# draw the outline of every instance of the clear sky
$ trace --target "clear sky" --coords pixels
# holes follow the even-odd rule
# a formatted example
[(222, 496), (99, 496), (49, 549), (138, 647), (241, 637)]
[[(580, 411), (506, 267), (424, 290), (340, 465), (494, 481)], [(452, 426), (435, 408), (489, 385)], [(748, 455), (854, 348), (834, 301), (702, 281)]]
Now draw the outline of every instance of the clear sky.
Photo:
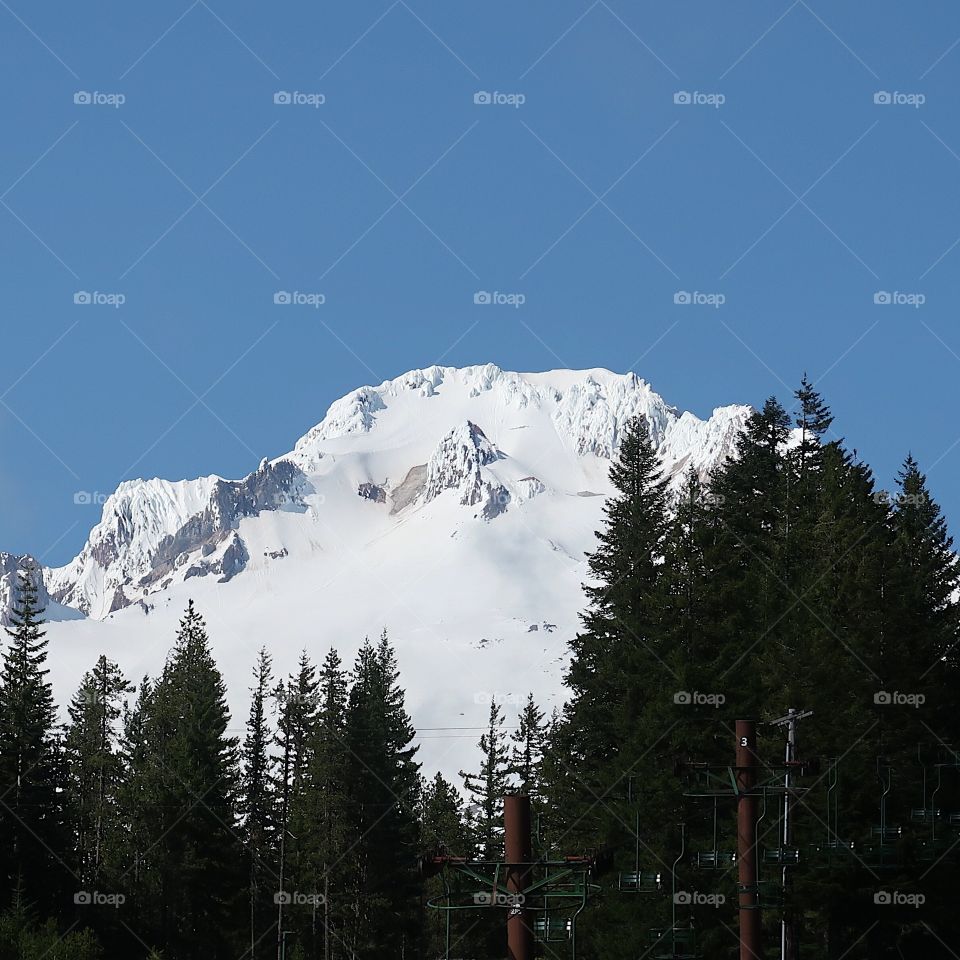
[[(805, 370), (819, 383), (837, 413), (837, 428), (889, 484), (908, 449), (927, 467), (933, 489), (955, 519), (960, 513), (960, 424), (955, 385), (960, 373), (960, 6), (952, 2), (763, 2), (563, 0), (474, 4), (418, 0), (336, 3), (203, 0), (145, 4), (0, 1), (3, 151), (0, 155), (0, 276), (4, 332), (0, 366), (0, 547), (62, 564), (78, 550), (101, 507), (74, 502), (77, 491), (105, 494), (128, 477), (243, 476), (265, 456), (283, 453), (345, 392), (429, 364), (493, 363), (518, 370), (601, 366), (638, 372), (672, 403), (706, 416), (715, 405), (788, 396)], [(512, 303), (474, 303), (478, 291), (514, 295)], [(297, 292), (302, 303), (273, 303), (278, 291)]]

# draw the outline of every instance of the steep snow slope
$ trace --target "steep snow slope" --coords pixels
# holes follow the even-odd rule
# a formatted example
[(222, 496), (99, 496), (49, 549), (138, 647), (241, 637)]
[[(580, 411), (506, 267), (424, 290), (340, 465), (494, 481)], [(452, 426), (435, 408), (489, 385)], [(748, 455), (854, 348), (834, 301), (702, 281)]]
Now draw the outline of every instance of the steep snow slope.
[(52, 668), (61, 703), (102, 649), (116, 657), (131, 678), (159, 670), (187, 598), (192, 596), (208, 621), (218, 659), (226, 675), (238, 728), (245, 717), (248, 680), (258, 646), (271, 648), (279, 671), (286, 672), (305, 646), (317, 661), (332, 644), (349, 663), (362, 639), (387, 627), (396, 645), (426, 764), (452, 773), (469, 758), (479, 730), (484, 721), (491, 695), (506, 703), (509, 723), (528, 689), (548, 708), (558, 704), (566, 641), (578, 625), (585, 552), (591, 548), (609, 486), (607, 475), (625, 420), (640, 413), (647, 416), (667, 470), (677, 483), (685, 470), (705, 471), (727, 455), (750, 410), (743, 406), (721, 407), (706, 421), (668, 406), (642, 379), (601, 370), (516, 374), (489, 365), (458, 369), (433, 366), (344, 396), (285, 456), (265, 461), (244, 480), (128, 481), (109, 500), (83, 551), (68, 566), (44, 571), (50, 598), (88, 613), (85, 620), (50, 624)]

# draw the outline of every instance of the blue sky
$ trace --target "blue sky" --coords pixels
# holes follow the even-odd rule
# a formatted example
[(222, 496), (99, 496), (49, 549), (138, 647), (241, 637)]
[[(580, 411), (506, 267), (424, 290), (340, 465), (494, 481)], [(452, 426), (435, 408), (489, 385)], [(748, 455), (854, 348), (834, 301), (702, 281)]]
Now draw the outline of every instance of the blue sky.
[[(489, 361), (517, 370), (599, 366), (637, 371), (671, 402), (706, 416), (718, 404), (787, 396), (805, 370), (818, 381), (837, 414), (837, 428), (888, 484), (908, 449), (929, 469), (932, 488), (953, 516), (960, 510), (960, 426), (954, 385), (960, 373), (960, 111), (960, 6), (931, 0), (918, 9), (892, 2), (625, 3), (621, 0), (559, 0), (475, 5), (405, 0), (328, 5), (298, 2), (29, 4), (1, 3), (4, 150), (0, 159), (0, 288), (5, 309), (0, 359), (0, 547), (63, 563), (78, 550), (100, 507), (74, 503), (76, 491), (106, 493), (130, 476), (242, 476), (264, 456), (282, 453), (348, 390), (435, 362), (462, 365)], [(523, 305), (473, 303), (477, 291), (522, 295)], [(277, 291), (323, 296), (323, 305), (273, 303)]]

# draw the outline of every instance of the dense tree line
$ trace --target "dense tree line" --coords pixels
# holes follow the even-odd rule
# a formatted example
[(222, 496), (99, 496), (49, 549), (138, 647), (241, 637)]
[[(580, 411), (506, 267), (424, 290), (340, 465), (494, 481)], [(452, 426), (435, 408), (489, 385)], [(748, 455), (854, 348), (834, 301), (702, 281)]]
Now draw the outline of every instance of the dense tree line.
[(255, 666), (249, 713), (242, 742), (230, 735), (224, 684), (213, 658), (203, 619), (190, 602), (161, 675), (132, 686), (104, 655), (84, 677), (60, 725), (46, 673), (46, 641), (32, 577), (24, 570), (0, 677), (0, 876), (4, 900), (0, 917), (0, 956), (5, 960), (85, 960), (108, 956), (218, 960), (245, 958), (413, 958), (427, 955), (432, 933), (423, 908), (418, 859), (422, 847), (444, 845), (470, 855), (459, 794), (438, 775), (429, 785), (421, 777), (393, 649), (386, 636), (362, 646), (351, 671), (331, 649), (318, 670), (304, 652), (292, 677), (276, 679), (267, 650), (262, 650)]
[[(84, 675), (61, 724), (46, 673), (47, 643), (31, 570), (23, 569), (0, 677), (0, 878), (0, 960), (91, 960), (118, 955), (169, 960), (262, 960), (266, 958), (364, 960), (439, 956), (447, 936), (441, 916), (425, 906), (441, 890), (418, 872), (422, 853), (500, 858), (502, 794), (510, 786), (534, 787), (545, 726), (531, 697), (508, 746), (499, 719), (489, 745), (495, 760), (467, 779), (482, 802), (467, 808), (457, 788), (438, 773), (429, 781), (421, 775), (395, 653), (386, 635), (362, 645), (351, 670), (331, 648), (317, 668), (305, 651), (291, 676), (277, 678), (266, 647), (257, 656), (243, 738), (231, 737), (224, 682), (213, 658), (204, 620), (190, 601), (161, 674), (132, 685), (105, 655)], [(458, 951), (501, 953), (502, 925), (485, 920), (457, 925)]]
[[(23, 572), (0, 675), (0, 960), (90, 960), (121, 955), (156, 960), (317, 960), (420, 960), (443, 957), (503, 958), (503, 914), (496, 910), (448, 914), (427, 908), (444, 897), (443, 879), (417, 872), (421, 857), (445, 853), (489, 862), (503, 859), (503, 795), (518, 789), (533, 799), (536, 857), (594, 854), (599, 892), (578, 920), (579, 957), (597, 960), (669, 955), (662, 946), (648, 953), (653, 929), (695, 929), (703, 957), (736, 956), (735, 808), (704, 765), (728, 777), (736, 718), (758, 720), (764, 783), (782, 781), (783, 729), (770, 723), (793, 707), (813, 712), (800, 725), (800, 756), (811, 761), (796, 778), (792, 847), (801, 853), (785, 898), (779, 888), (781, 796), (773, 789), (765, 796), (759, 842), (764, 849), (765, 927), (772, 944), (782, 911), (796, 924), (804, 960), (941, 957), (960, 941), (960, 917), (953, 906), (960, 879), (960, 735), (957, 591), (960, 575), (946, 524), (916, 460), (906, 458), (894, 493), (878, 489), (869, 468), (833, 434), (831, 412), (805, 379), (791, 415), (773, 398), (751, 417), (732, 458), (706, 477), (691, 473), (669, 484), (643, 418), (624, 425), (602, 528), (589, 561), (582, 629), (571, 641), (565, 708), (547, 719), (530, 696), (508, 728), (503, 703), (491, 702), (477, 769), (461, 771), (462, 787), (421, 773), (394, 650), (386, 635), (364, 643), (351, 667), (331, 648), (317, 664), (305, 650), (291, 675), (278, 678), (266, 647), (255, 660), (244, 736), (232, 737), (224, 687), (200, 613), (189, 603), (162, 673), (132, 684), (105, 655), (96, 660), (60, 719), (47, 677), (43, 620), (29, 571)], [(565, 944), (545, 944), (544, 956), (566, 957)]]
[[(814, 761), (795, 783), (793, 848), (801, 858), (785, 902), (780, 891), (780, 796), (771, 788), (764, 800), (759, 842), (770, 862), (761, 865), (761, 880), (771, 881), (764, 926), (778, 953), (781, 909), (795, 922), (805, 958), (946, 958), (960, 941), (960, 920), (955, 909), (960, 867), (960, 797), (960, 741), (957, 564), (944, 519), (914, 458), (906, 458), (894, 493), (878, 489), (869, 468), (833, 434), (831, 412), (806, 379), (796, 393), (794, 418), (773, 398), (752, 416), (732, 458), (707, 478), (688, 474), (676, 496), (670, 494), (645, 423), (640, 419), (626, 428), (611, 476), (615, 488), (590, 566), (587, 605), (566, 680), (570, 695), (562, 717), (552, 728), (545, 771), (551, 832), (570, 850), (597, 848), (607, 869), (601, 894), (579, 921), (583, 955), (633, 959), (649, 945), (652, 929), (695, 927), (703, 956), (736, 956), (736, 868), (706, 869), (713, 855), (735, 850), (734, 799), (707, 795), (723, 787), (698, 765), (732, 766), (735, 719), (756, 718), (766, 783), (783, 782), (784, 729), (767, 723), (795, 708), (814, 712), (799, 725), (800, 755)], [(619, 892), (619, 876), (638, 871), (660, 877), (664, 890), (647, 895)], [(670, 895), (675, 861), (678, 891), (705, 895), (675, 907)]]

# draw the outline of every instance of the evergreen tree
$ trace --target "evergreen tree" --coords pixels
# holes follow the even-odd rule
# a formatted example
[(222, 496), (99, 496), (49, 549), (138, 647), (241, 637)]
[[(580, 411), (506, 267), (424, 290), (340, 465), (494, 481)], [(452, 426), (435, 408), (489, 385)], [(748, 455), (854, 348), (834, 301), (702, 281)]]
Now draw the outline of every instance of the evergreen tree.
[(296, 917), (300, 941), (306, 945), (308, 956), (320, 956), (327, 960), (341, 956), (346, 934), (345, 893), (348, 817), (346, 785), (344, 774), (350, 761), (344, 741), (347, 698), (347, 675), (336, 650), (331, 648), (324, 659), (318, 678), (318, 708), (303, 787), (293, 798), (291, 813), (291, 830), (299, 839), (300, 860), (297, 887), (313, 896), (315, 907), (309, 914)]
[[(769, 569), (783, 587), (781, 614), (774, 633), (763, 646), (767, 670), (778, 670), (777, 664), (805, 659), (811, 645), (823, 641), (824, 623), (818, 619), (815, 599), (826, 581), (834, 584), (843, 576), (844, 554), (833, 552), (848, 533), (853, 536), (846, 546), (855, 548), (865, 531), (863, 523), (882, 522), (882, 512), (871, 510), (868, 501), (872, 480), (843, 448), (841, 441), (824, 442), (833, 420), (829, 407), (805, 375), (795, 394), (798, 409), (795, 424), (795, 436), (799, 441), (783, 457), (788, 500), (784, 514), (784, 536), (768, 559)], [(798, 677), (789, 693), (793, 700), (806, 697), (805, 681)]]
[[(465, 812), (465, 827), (472, 849), (469, 855), (484, 861), (502, 861), (505, 856), (503, 814), (504, 808), (503, 797), (511, 788), (511, 752), (509, 739), (505, 730), (502, 710), (495, 698), (491, 698), (487, 730), (479, 739), (480, 761), (479, 770), (474, 773), (461, 770), (460, 775), (463, 780), (468, 802)], [(504, 946), (502, 918), (493, 913), (471, 918), (472, 922), (463, 935), (463, 950), (477, 956), (495, 957), (502, 955)]]
[(442, 851), (454, 856), (468, 856), (472, 842), (465, 823), (462, 799), (456, 787), (437, 772), (431, 781), (423, 780), (421, 787), (421, 844), (424, 849), (433, 852)]
[[(438, 772), (431, 781), (423, 780), (421, 787), (421, 847), (426, 856), (442, 855), (465, 856), (470, 855), (472, 843), (464, 816), (462, 799), (457, 789)], [(456, 916), (450, 911), (426, 909), (424, 920), (425, 928), (424, 955), (429, 958), (443, 956), (448, 935), (458, 954), (464, 952), (475, 921), (471, 918)], [(434, 876), (425, 881), (424, 900), (443, 902), (445, 892), (442, 877)]]
[(503, 797), (510, 788), (510, 756), (502, 711), (495, 698), (491, 698), (487, 730), (481, 737), (478, 744), (481, 755), (480, 769), (476, 773), (460, 771), (470, 803), (469, 821), (475, 853), (481, 860), (490, 861), (503, 859)]
[[(120, 842), (119, 799), (123, 778), (123, 760), (119, 749), (117, 725), (122, 715), (124, 697), (133, 690), (116, 663), (101, 654), (92, 670), (86, 673), (68, 709), (69, 718), (64, 741), (68, 771), (67, 791), (75, 848), (76, 865), (81, 885), (84, 889), (105, 889), (101, 881), (105, 872), (115, 874), (116, 858)], [(112, 890), (115, 883), (108, 881), (106, 889)]]
[[(276, 688), (274, 695), (278, 705), (279, 716), (276, 740), (278, 752), (276, 791), (278, 807), (278, 892), (289, 893), (287, 889), (291, 880), (295, 882), (302, 874), (304, 866), (302, 844), (306, 838), (291, 828), (293, 812), (298, 798), (303, 790), (310, 761), (310, 752), (314, 744), (319, 700), (316, 670), (304, 650), (299, 660), (297, 672)], [(280, 897), (277, 906), (277, 937), (282, 938), (287, 925), (284, 898)]]
[[(604, 506), (605, 527), (597, 533), (597, 549), (587, 557), (591, 581), (583, 587), (588, 606), (583, 616), (583, 630), (571, 641), (571, 661), (565, 681), (572, 694), (564, 710), (564, 722), (555, 739), (558, 761), (566, 765), (571, 783), (587, 785), (587, 791), (602, 796), (617, 780), (618, 754), (624, 743), (623, 734), (649, 697), (660, 693), (644, 686), (651, 666), (663, 661), (657, 631), (660, 607), (659, 587), (663, 571), (662, 558), (668, 523), (667, 482), (645, 418), (639, 417), (625, 424), (617, 458), (609, 470), (614, 493)], [(585, 799), (577, 816), (579, 833), (595, 838), (604, 808)], [(564, 803), (570, 810), (577, 801), (571, 795)]]
[(242, 786), (240, 807), (249, 881), (249, 917), (250, 921), (249, 960), (270, 956), (275, 945), (271, 936), (273, 926), (272, 899), (264, 895), (277, 887), (275, 855), (276, 851), (276, 805), (272, 782), (275, 759), (270, 749), (272, 738), (268, 714), (268, 700), (272, 686), (272, 661), (265, 647), (260, 649), (255, 667), (250, 709), (242, 752)]
[(800, 481), (804, 481), (809, 470), (816, 468), (821, 451), (824, 445), (824, 438), (831, 427), (834, 418), (829, 408), (805, 373), (800, 386), (794, 393), (798, 411), (796, 421), (799, 437), (799, 441), (794, 450), (794, 458), (796, 462)]
[(664, 643), (671, 656), (674, 668), (678, 670), (713, 656), (709, 641), (710, 627), (707, 606), (710, 572), (707, 556), (709, 549), (716, 501), (697, 473), (690, 469), (673, 501), (673, 513), (665, 539), (664, 554), (665, 580), (663, 584), (664, 601), (661, 617), (665, 634)]
[(17, 597), (6, 632), (9, 638), (0, 673), (0, 856), (8, 897), (16, 888), (26, 903), (36, 904), (45, 915), (64, 895), (72, 872), (65, 859), (67, 855), (55, 733), (56, 713), (46, 665), (47, 645), (36, 583), (39, 573), (30, 562), (18, 570)]
[(229, 717), (222, 678), (212, 656), (203, 620), (190, 600), (179, 627), (175, 646), (155, 687), (143, 689), (127, 728), (132, 754), (130, 793), (133, 831), (149, 840), (133, 852), (133, 862), (128, 869), (138, 878), (134, 891), (156, 946), (182, 960), (218, 960), (236, 957), (246, 923), (242, 892), (246, 886), (237, 812), (238, 776), (237, 740), (227, 736)]
[(897, 565), (896, 575), (890, 579), (898, 597), (898, 621), (891, 633), (889, 646), (898, 688), (903, 690), (911, 681), (926, 700), (922, 714), (914, 718), (927, 726), (918, 731), (918, 740), (930, 741), (932, 729), (939, 739), (938, 750), (960, 743), (960, 717), (956, 708), (956, 693), (960, 670), (960, 610), (955, 600), (960, 583), (960, 567), (943, 513), (929, 491), (926, 478), (912, 456), (908, 455), (898, 476), (898, 491), (890, 519)]
[(536, 704), (532, 692), (527, 698), (518, 716), (518, 727), (511, 735), (509, 771), (514, 779), (514, 785), (521, 793), (529, 795), (535, 803), (540, 800), (541, 788), (541, 768), (547, 729), (543, 714)]
[(310, 751), (313, 745), (320, 703), (318, 682), (315, 668), (306, 651), (302, 651), (296, 673), (289, 678), (285, 688), (279, 695), (280, 716), (279, 720), (278, 743), (287, 759), (291, 793), (298, 792), (306, 774), (310, 759)]
[(960, 567), (942, 512), (928, 490), (926, 478), (913, 457), (908, 455), (898, 476), (899, 491), (892, 516), (895, 550), (906, 576), (900, 587), (906, 594), (914, 623), (922, 626), (923, 633), (931, 638), (938, 657), (953, 664), (958, 663), (958, 609), (954, 600), (960, 581)]
[[(729, 698), (730, 705), (744, 716), (758, 716), (764, 702), (759, 679), (759, 663), (765, 649), (779, 649), (787, 628), (782, 618), (789, 605), (789, 581), (783, 568), (790, 525), (790, 482), (784, 453), (790, 433), (790, 420), (781, 404), (773, 396), (749, 418), (732, 457), (717, 469), (710, 480), (711, 507), (704, 561), (710, 581), (704, 617), (713, 636), (713, 682), (705, 677), (702, 681)], [(737, 676), (737, 684), (730, 683), (731, 675)]]
[[(663, 738), (668, 727), (651, 732), (642, 722), (644, 715), (667, 702), (672, 710), (672, 694), (680, 684), (669, 665), (670, 648), (664, 642), (663, 617), (666, 570), (663, 561), (670, 525), (670, 503), (666, 479), (645, 418), (640, 417), (625, 424), (617, 458), (609, 468), (613, 493), (604, 508), (605, 525), (597, 534), (597, 548), (588, 558), (591, 580), (583, 587), (587, 606), (582, 618), (583, 628), (571, 643), (571, 661), (565, 680), (571, 694), (559, 722), (551, 732), (545, 770), (550, 786), (550, 809), (541, 823), (541, 834), (550, 840), (551, 856), (594, 849), (632, 851), (634, 814), (623, 802), (639, 758), (651, 754), (647, 768), (655, 768), (671, 745)], [(603, 939), (587, 940), (587, 948), (620, 958), (652, 922), (621, 901), (607, 900), (596, 917), (597, 926), (612, 932)], [(651, 836), (644, 839), (654, 858), (662, 855), (656, 847), (667, 839)]]
[[(611, 465), (609, 477), (616, 493), (604, 505), (605, 528), (597, 533), (598, 547), (588, 558), (592, 582), (583, 589), (590, 606), (584, 618), (586, 628), (600, 635), (626, 636), (635, 639), (643, 636), (643, 630), (657, 615), (650, 603), (649, 586), (656, 581), (667, 522), (667, 478), (663, 476), (663, 465), (653, 445), (646, 417), (638, 417), (624, 426), (617, 460)], [(574, 650), (586, 645), (584, 637), (575, 643)]]
[(12, 906), (0, 916), (0, 956), (5, 960), (102, 960), (105, 954), (92, 930), (62, 930), (52, 918), (41, 923), (16, 894)]
[(151, 793), (154, 783), (155, 759), (152, 754), (152, 745), (148, 739), (148, 732), (152, 720), (154, 685), (149, 676), (144, 675), (136, 691), (137, 696), (131, 708), (128, 702), (124, 706), (120, 746), (121, 763), (124, 774), (118, 793), (122, 835), (119, 844), (118, 857), (122, 865), (121, 881), (125, 889), (136, 889), (141, 893), (146, 892), (152, 879), (149, 868), (153, 860), (146, 856), (153, 844), (153, 833)]
[(404, 692), (400, 689), (395, 655), (385, 632), (376, 646), (366, 641), (357, 656), (346, 713), (345, 744), (349, 755), (346, 773), (351, 824), (347, 840), (350, 851), (350, 927), (346, 939), (357, 960), (397, 960), (414, 954), (418, 929), (421, 884), (417, 871), (419, 766), (414, 759), (417, 748), (411, 744), (415, 733), (404, 705)]

